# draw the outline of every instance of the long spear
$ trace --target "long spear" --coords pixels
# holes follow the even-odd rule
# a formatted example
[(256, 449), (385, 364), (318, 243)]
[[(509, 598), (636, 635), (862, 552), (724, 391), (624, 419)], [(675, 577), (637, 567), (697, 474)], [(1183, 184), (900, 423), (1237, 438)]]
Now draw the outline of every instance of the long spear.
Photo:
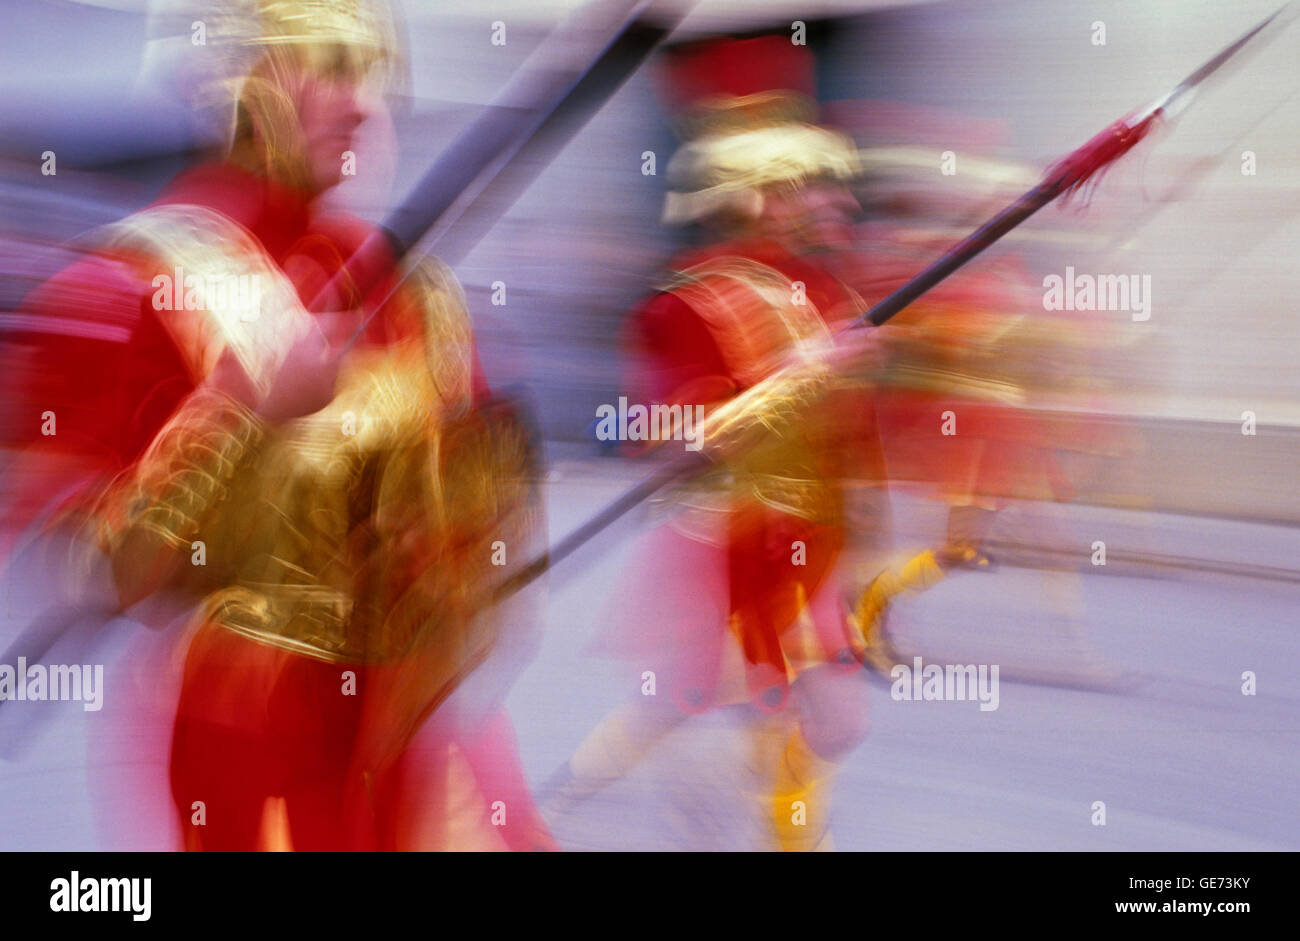
[[(453, 266), (484, 236), (545, 164), (640, 66), (657, 45), (669, 35), (689, 10), (691, 2), (670, 3), (640, 0), (594, 0), (571, 14), (540, 46), (503, 89), (421, 177), (405, 200), (385, 216), (376, 231), (321, 290), (309, 308), (374, 268), (367, 262), (378, 252), (390, 252), (399, 259), (414, 254), (418, 242), (430, 235), (422, 256), (436, 253), (443, 262)], [(340, 357), (355, 344), (414, 267), (410, 265), (341, 349)], [(604, 35), (594, 61), (573, 63), (573, 49), (589, 45), (591, 34)]]
[[(1039, 183), (948, 250), (914, 278), (864, 313), (847, 330), (868, 326), (880, 326), (954, 273), (999, 239), (1060, 196), (1075, 191), (1119, 159), (1144, 139), (1161, 119), (1176, 115), (1188, 105), (1195, 90), (1292, 5), (1290, 1), (1205, 62), (1164, 96), (1116, 121), (1075, 151), (1053, 164)], [(648, 478), (623, 494), (541, 555), (505, 579), (496, 591), (498, 601), (520, 590), (663, 487), (692, 477), (713, 465), (703, 450), (674, 457)]]

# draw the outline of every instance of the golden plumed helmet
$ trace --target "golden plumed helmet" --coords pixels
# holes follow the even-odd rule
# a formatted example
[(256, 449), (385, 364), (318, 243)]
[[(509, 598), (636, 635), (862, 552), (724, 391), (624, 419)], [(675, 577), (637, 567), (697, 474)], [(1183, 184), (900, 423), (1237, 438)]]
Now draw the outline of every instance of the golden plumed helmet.
[(798, 188), (816, 181), (848, 181), (858, 173), (857, 153), (850, 139), (834, 131), (802, 122), (784, 122), (776, 124), (703, 135), (680, 148), (670, 161), (666, 171), (671, 189), (665, 200), (664, 221), (670, 224), (686, 223), (726, 208), (746, 213), (746, 206), (755, 206), (748, 214), (757, 215), (762, 189), (776, 185)]
[[(141, 77), (180, 95), (198, 117), (201, 134), (213, 143), (236, 147), (254, 123), (265, 133), (291, 134), (296, 127), (289, 93), (295, 76), (307, 72), (360, 77), (379, 75), (388, 91), (406, 84), (406, 65), (395, 18), (384, 0), (154, 0), (149, 17), (149, 38)], [(268, 147), (284, 158), (293, 150), (293, 142), (281, 139), (267, 141)]]
[(670, 223), (685, 223), (722, 211), (756, 216), (762, 204), (761, 190), (775, 185), (796, 189), (818, 180), (848, 181), (857, 173), (856, 148), (849, 137), (815, 123), (817, 108), (813, 87), (813, 59), (806, 47), (793, 45), (788, 36), (766, 35), (741, 39), (723, 38), (682, 45), (667, 52), (664, 74), (665, 90), (685, 142), (666, 167), (670, 190), (666, 198), (664, 220)]

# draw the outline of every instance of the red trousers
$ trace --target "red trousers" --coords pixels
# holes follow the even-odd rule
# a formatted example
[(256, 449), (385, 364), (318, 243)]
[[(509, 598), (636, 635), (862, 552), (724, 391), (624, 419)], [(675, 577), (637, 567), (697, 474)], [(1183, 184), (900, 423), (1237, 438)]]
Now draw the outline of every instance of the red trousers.
[[(497, 801), (510, 810), (497, 831), (509, 849), (555, 848), (527, 789), (508, 718), (503, 711), (472, 724), (439, 723), (432, 736), (421, 736), (424, 761), (407, 761), (408, 750), (381, 772), (372, 773), (356, 764), (357, 745), (364, 733), (366, 691), (385, 681), (386, 665), (353, 665), (316, 660), (254, 641), (212, 624), (199, 630), (190, 647), (174, 729), (170, 771), (173, 796), (188, 849), (211, 851), (246, 851), (276, 848), (285, 841), (299, 851), (391, 850), (411, 844), (412, 808), (436, 809), (446, 762), (427, 757), (449, 752), (453, 743), (473, 770), (486, 819)], [(345, 682), (350, 682), (356, 695), (345, 695)], [(345, 681), (345, 670), (355, 674), (355, 682)]]

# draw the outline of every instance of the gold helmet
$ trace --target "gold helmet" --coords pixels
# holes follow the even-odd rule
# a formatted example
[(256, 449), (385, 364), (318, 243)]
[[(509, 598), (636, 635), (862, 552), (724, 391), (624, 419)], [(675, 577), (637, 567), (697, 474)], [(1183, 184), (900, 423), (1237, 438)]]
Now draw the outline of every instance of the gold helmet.
[(847, 181), (857, 173), (856, 150), (851, 138), (816, 124), (812, 54), (783, 36), (766, 35), (742, 39), (722, 38), (677, 47), (668, 53), (665, 73), (668, 96), (685, 143), (671, 159), (666, 171), (671, 189), (666, 198), (664, 220), (670, 223), (690, 222), (720, 211), (756, 216), (762, 204), (762, 190), (776, 185), (796, 189), (819, 180)]
[(383, 0), (156, 0), (150, 14), (150, 38), (141, 77), (182, 96), (187, 107), (199, 116), (202, 133), (229, 149), (241, 146), (255, 124), (265, 135), (274, 160), (292, 162), (293, 140), (284, 138), (295, 128), (289, 95), (294, 75), (304, 72), (382, 79), (386, 88), (405, 83), (405, 62), (394, 17)]
[(667, 172), (671, 189), (665, 199), (664, 222), (674, 224), (689, 222), (727, 208), (754, 216), (761, 205), (761, 189), (776, 185), (798, 188), (818, 180), (848, 181), (858, 173), (857, 155), (851, 139), (834, 131), (803, 122), (784, 122), (763, 126), (707, 134), (685, 144), (670, 160)]

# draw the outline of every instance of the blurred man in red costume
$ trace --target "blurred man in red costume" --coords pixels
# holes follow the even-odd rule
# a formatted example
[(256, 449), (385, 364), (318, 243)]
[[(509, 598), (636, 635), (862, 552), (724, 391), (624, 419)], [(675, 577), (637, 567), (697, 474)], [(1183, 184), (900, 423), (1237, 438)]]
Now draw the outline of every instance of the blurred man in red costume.
[[(847, 470), (878, 482), (881, 468), (869, 397), (854, 383), (842, 382), (815, 401), (806, 401), (774, 376), (794, 362), (813, 361), (834, 344), (833, 335), (864, 310), (860, 299), (824, 267), (820, 253), (842, 247), (858, 207), (844, 185), (855, 171), (854, 149), (848, 138), (815, 124), (811, 57), (786, 36), (711, 41), (678, 48), (668, 56), (667, 85), (687, 141), (670, 162), (666, 222), (700, 224), (708, 233), (708, 243), (673, 260), (662, 288), (631, 315), (630, 336), (634, 361), (631, 401), (701, 408), (716, 418), (731, 411), (758, 432), (756, 443), (727, 453), (704, 477), (680, 488), (660, 504), (667, 517), (637, 555), (619, 603), (622, 636), (615, 646), (655, 675), (656, 692), (610, 715), (594, 730), (551, 784), (558, 805), (569, 805), (622, 775), (684, 717), (717, 707), (748, 704), (752, 757), (770, 830), (783, 850), (829, 848), (830, 786), (836, 762), (866, 734), (866, 694), (835, 575), (845, 544), (845, 496), (840, 482)], [(783, 422), (756, 417), (770, 410), (799, 416)]]
[[(877, 375), (876, 403), (892, 489), (910, 488), (938, 498), (950, 506), (944, 538), (873, 572), (866, 572), (849, 618), (864, 635), (864, 655), (869, 664), (886, 675), (901, 658), (884, 626), (893, 599), (929, 589), (955, 570), (990, 568), (993, 559), (986, 544), (999, 511), (1013, 501), (1066, 501), (1074, 494), (1063, 452), (1101, 452), (1115, 447), (1099, 427), (1084, 421), (1056, 422), (1033, 410), (1048, 401), (1067, 402), (1077, 410), (1092, 393), (1079, 362), (1089, 345), (1106, 343), (1104, 328), (1044, 311), (1021, 250), (1001, 244), (997, 251), (956, 273), (893, 318), (888, 325), (889, 362)], [(873, 101), (845, 103), (835, 112), (864, 139), (857, 190), (869, 221), (860, 226), (854, 251), (838, 254), (835, 269), (873, 305), (909, 281), (954, 243), (1036, 183), (1039, 175), (1029, 168), (991, 155), (1006, 139), (1003, 125), (933, 109)], [(1070, 579), (1052, 579), (1055, 603), (1073, 618), (1083, 613), (1077, 587)], [(1055, 234), (1040, 225), (1032, 236), (1037, 243), (1049, 242)], [(1068, 533), (1052, 535), (1068, 544)]]
[[(511, 563), (524, 560), (538, 524), (535, 445), (515, 406), (492, 400), (477, 364), (463, 295), (452, 273), (435, 262), (404, 270), (366, 224), (321, 209), (320, 197), (342, 180), (359, 126), (381, 106), (374, 81), (393, 65), (393, 25), (381, 7), (342, 0), (262, 0), (213, 7), (205, 27), (225, 65), (231, 131), (226, 158), (182, 174), (153, 205), (100, 233), (92, 253), (39, 289), (26, 305), (37, 327), (17, 338), (16, 405), (29, 486), (11, 513), (11, 525), (49, 517), (42, 531), (64, 533), (72, 593), (101, 581), (118, 611), (165, 592), (201, 610), (190, 629), (172, 740), (169, 780), (186, 847), (203, 850), (548, 847), (552, 844), (525, 788), (500, 690), (484, 691), (419, 734), (423, 722), (490, 654), (504, 625), (491, 608), (493, 583), (509, 570), (490, 561), (497, 542), (507, 545)], [(454, 791), (471, 820), (448, 821)], [(359, 343), (345, 344), (365, 324)]]

